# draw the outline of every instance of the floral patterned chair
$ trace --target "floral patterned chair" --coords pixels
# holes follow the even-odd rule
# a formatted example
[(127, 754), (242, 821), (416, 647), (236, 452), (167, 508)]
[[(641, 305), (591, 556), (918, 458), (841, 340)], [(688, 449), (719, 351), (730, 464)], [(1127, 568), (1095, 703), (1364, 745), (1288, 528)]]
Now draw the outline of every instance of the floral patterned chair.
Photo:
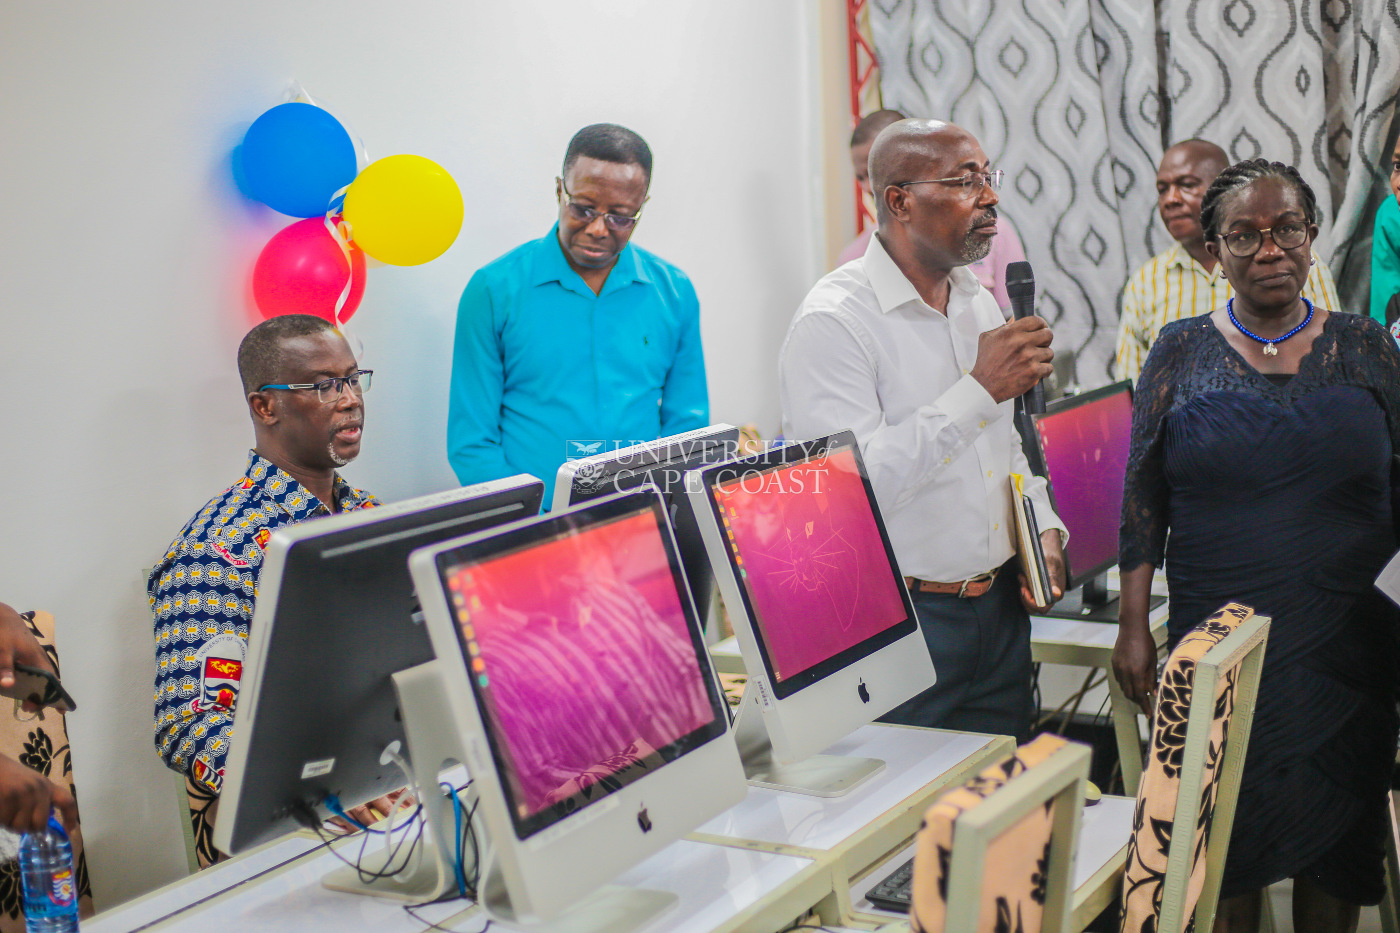
[[(14, 715), (0, 714), (0, 752), (73, 789), (71, 752), (63, 714), (47, 709), (41, 718), (20, 712)], [(0, 933), (24, 933), (25, 920), (22, 910), (22, 893), (18, 862), (19, 835), (0, 828)], [(80, 825), (68, 828), (74, 851), (74, 866), (81, 918), (93, 915), (91, 888)], [(59, 671), (59, 658), (54, 643), (54, 617), (47, 612), (29, 612), (21, 615), (49, 657), (55, 670)]]
[(1046, 733), (1018, 749), (1011, 757), (986, 770), (966, 784), (943, 795), (927, 813), (916, 840), (910, 928), (917, 933), (943, 933), (949, 931), (1064, 933), (1070, 922), (1072, 859), (1084, 800), (1090, 757), (1089, 748)]
[(1161, 681), (1148, 761), (1139, 790), (1124, 878), (1122, 932), (1127, 933), (1179, 933), (1212, 929), (1250, 731), (1270, 620), (1241, 604), (1228, 604), (1183, 637), (1169, 657)]

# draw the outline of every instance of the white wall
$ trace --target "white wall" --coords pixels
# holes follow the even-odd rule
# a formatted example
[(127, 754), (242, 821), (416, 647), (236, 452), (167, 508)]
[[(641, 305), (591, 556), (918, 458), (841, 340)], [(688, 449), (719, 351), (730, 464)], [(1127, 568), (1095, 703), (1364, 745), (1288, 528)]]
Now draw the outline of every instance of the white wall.
[(584, 123), (607, 120), (629, 125), (647, 137), (657, 157), (652, 198), (635, 240), (687, 270), (701, 295), (714, 418), (778, 428), (775, 353), (792, 310), (821, 270), (817, 173), (816, 26), (805, 0), (558, 0), (243, 3), (4, 4), (0, 8), (0, 451), (0, 601), (53, 609), (58, 617), (64, 679), (82, 708), (68, 720), (98, 906), (108, 906), (178, 876), (183, 860), (171, 781), (156, 759), (151, 742), (152, 637), (141, 577), (189, 515), (238, 476), (251, 436), (234, 369), (236, 342), (252, 322), (247, 277), (262, 243), (290, 220), (240, 197), (230, 176), (230, 153), (253, 118), (279, 101), (294, 78), (354, 126), (374, 157), (410, 151), (442, 162), (463, 188), (468, 220), (454, 248), (428, 267), (374, 267), (356, 323), (378, 375), (369, 401), (365, 454), (348, 475), (387, 500), (437, 490), (455, 483), (444, 456), (446, 387), (456, 300), (471, 271), (520, 242), (546, 233), (554, 213), (552, 186), (567, 138)]

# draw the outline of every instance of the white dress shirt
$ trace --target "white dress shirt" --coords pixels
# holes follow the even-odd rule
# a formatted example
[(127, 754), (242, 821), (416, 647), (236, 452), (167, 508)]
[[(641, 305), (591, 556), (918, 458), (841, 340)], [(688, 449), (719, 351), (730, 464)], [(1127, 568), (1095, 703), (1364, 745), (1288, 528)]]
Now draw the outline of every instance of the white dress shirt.
[(977, 356), (979, 335), (1006, 323), (993, 297), (965, 267), (952, 270), (947, 316), (926, 304), (875, 236), (862, 257), (826, 275), (810, 291), (792, 321), (780, 353), (779, 373), (784, 435), (791, 440), (812, 439), (850, 428), (857, 437), (902, 573), (925, 580), (953, 583), (999, 567), (1015, 554), (1009, 473), (1024, 474), (1041, 531), (1057, 528), (1067, 541), (1067, 531), (1051, 509), (1044, 479), (1031, 476), (1014, 423), (1013, 400), (997, 403), (970, 374)]

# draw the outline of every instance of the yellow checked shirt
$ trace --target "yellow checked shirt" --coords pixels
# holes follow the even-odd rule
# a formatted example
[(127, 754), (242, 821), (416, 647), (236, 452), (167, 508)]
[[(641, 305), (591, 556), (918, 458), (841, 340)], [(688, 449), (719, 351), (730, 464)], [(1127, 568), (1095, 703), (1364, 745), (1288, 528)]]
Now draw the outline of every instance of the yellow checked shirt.
[[(1179, 243), (1149, 260), (1129, 280), (1123, 295), (1115, 368), (1118, 378), (1136, 380), (1159, 331), (1167, 324), (1185, 318), (1205, 314), (1222, 307), (1234, 294), (1231, 284), (1220, 275), (1219, 265), (1209, 274)], [(1333, 311), (1342, 311), (1331, 272), (1327, 265), (1313, 253), (1314, 262), (1302, 295), (1317, 306)]]

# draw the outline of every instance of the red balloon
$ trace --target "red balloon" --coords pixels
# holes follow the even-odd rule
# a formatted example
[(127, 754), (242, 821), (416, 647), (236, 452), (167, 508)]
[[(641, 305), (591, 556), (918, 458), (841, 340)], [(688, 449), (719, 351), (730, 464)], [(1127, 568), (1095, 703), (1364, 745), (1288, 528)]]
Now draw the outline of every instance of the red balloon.
[(364, 253), (352, 244), (348, 270), (344, 252), (325, 226), (323, 218), (317, 217), (294, 222), (274, 235), (260, 253), (253, 272), (253, 290), (256, 303), (264, 318), (296, 313), (317, 315), (337, 324), (333, 316), (336, 303), (345, 287), (347, 275), (351, 276), (351, 289), (340, 314), (340, 322), (348, 320), (358, 308), (365, 289), (366, 273)]

